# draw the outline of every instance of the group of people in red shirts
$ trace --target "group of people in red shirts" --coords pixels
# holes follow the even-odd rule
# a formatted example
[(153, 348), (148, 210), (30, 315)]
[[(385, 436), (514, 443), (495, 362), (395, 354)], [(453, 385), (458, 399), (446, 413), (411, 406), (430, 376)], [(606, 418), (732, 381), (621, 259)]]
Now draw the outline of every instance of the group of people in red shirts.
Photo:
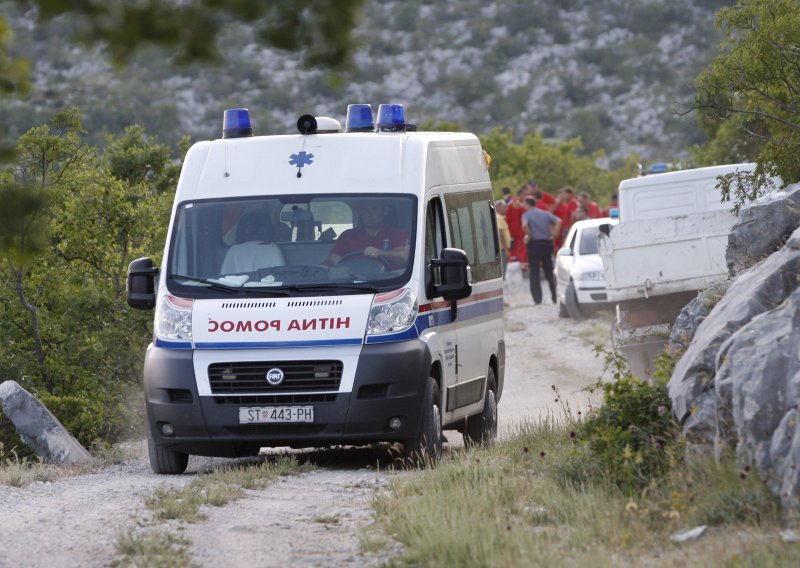
[(517, 260), (524, 268), (527, 263), (527, 253), (521, 219), (525, 209), (523, 202), (526, 196), (532, 196), (536, 201), (535, 207), (550, 212), (561, 220), (561, 227), (560, 231), (553, 240), (553, 250), (556, 251), (560, 248), (569, 229), (574, 222), (585, 219), (598, 218), (604, 215), (603, 211), (587, 192), (581, 192), (576, 195), (573, 189), (568, 186), (563, 187), (554, 195), (539, 188), (535, 180), (531, 180), (517, 191), (516, 197), (512, 195), (511, 189), (505, 186), (502, 190), (502, 198), (506, 205), (505, 220), (507, 224), (512, 241), (508, 256), (510, 260)]

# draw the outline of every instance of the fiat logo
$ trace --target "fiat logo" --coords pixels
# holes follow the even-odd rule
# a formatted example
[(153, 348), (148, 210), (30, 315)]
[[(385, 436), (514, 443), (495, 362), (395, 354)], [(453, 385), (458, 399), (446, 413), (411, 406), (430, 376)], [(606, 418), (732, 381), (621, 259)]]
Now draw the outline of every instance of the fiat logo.
[(269, 384), (273, 386), (279, 385), (283, 382), (284, 378), (284, 373), (281, 369), (277, 368), (273, 368), (268, 370), (266, 374), (266, 379)]

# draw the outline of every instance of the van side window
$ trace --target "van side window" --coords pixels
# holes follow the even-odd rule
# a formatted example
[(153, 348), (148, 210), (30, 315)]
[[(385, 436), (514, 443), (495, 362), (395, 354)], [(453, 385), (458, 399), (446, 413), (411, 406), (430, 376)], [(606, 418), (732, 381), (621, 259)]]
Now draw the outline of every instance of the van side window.
[(491, 192), (487, 191), (449, 194), (445, 196), (452, 246), (465, 251), (472, 269), (473, 281), (478, 281), (502, 277), (496, 222)]
[(433, 277), (430, 267), (431, 260), (440, 258), (442, 249), (445, 248), (445, 235), (441, 203), (439, 197), (434, 197), (429, 201), (426, 213), (425, 230), (425, 249), (426, 289), (430, 298), (433, 297), (432, 291)]

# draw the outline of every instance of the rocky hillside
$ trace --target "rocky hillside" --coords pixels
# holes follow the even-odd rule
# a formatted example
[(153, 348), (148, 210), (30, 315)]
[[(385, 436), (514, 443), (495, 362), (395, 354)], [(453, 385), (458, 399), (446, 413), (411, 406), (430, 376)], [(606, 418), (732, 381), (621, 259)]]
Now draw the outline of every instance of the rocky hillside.
[(93, 142), (102, 143), (104, 133), (116, 132), (130, 123), (141, 123), (163, 141), (172, 142), (184, 133), (198, 139), (219, 136), (223, 108), (250, 107), (258, 133), (280, 133), (291, 130), (298, 114), (309, 112), (342, 118), (349, 102), (404, 102), (410, 122), (453, 122), (481, 134), (502, 125), (520, 136), (535, 130), (550, 138), (582, 137), (587, 150), (603, 149), (613, 159), (638, 151), (645, 160), (673, 161), (683, 156), (688, 145), (701, 140), (692, 118), (675, 114), (692, 104), (694, 76), (711, 60), (720, 35), (713, 22), (714, 11), (728, 3), (721, 0), (507, 0), (488, 3), (475, 0), (368, 0), (357, 35), (363, 47), (355, 54), (355, 70), (333, 76), (320, 70), (301, 69), (298, 56), (260, 47), (247, 27), (230, 24), (219, 40), (226, 60), (215, 67), (172, 67), (169, 53), (145, 46), (124, 70), (111, 69), (98, 48), (90, 51), (68, 42), (74, 23), (64, 17), (41, 29), (33, 25), (36, 16), (4, 1), (0, 5), (14, 29), (17, 54), (28, 58), (33, 68), (34, 89), (25, 101), (0, 101), (0, 119), (13, 137), (49, 117), (53, 111), (72, 104), (82, 107)]

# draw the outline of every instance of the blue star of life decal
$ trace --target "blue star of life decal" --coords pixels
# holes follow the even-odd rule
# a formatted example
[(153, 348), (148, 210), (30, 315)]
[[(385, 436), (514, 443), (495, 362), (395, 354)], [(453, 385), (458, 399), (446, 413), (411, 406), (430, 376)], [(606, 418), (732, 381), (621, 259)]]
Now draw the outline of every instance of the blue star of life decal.
[(301, 151), (297, 154), (291, 154), (289, 164), (301, 168), (305, 165), (309, 165), (313, 163), (313, 159), (314, 155), (311, 153), (306, 153), (305, 151)]

